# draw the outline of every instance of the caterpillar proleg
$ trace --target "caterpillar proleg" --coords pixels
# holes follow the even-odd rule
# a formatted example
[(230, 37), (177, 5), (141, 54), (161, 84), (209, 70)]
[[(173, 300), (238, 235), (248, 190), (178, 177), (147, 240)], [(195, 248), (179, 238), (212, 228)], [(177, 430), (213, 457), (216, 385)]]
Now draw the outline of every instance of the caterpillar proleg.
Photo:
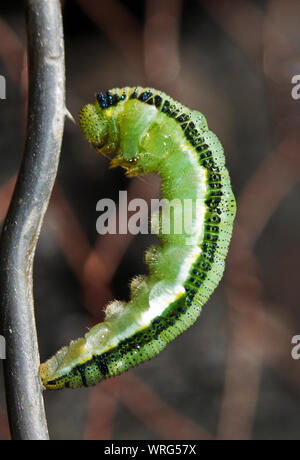
[[(80, 110), (79, 119), (81, 129), (86, 138), (101, 153), (116, 153), (111, 164), (125, 168), (129, 177), (156, 171), (162, 178), (162, 197), (170, 201), (177, 198), (200, 203), (193, 217), (191, 234), (187, 234), (185, 230), (179, 234), (159, 232), (160, 245), (148, 249), (145, 257), (149, 270), (149, 275), (136, 277), (131, 283), (131, 296), (129, 302), (115, 301), (108, 305), (104, 322), (93, 327), (84, 337), (72, 342), (68, 347), (64, 347), (40, 367), (40, 376), (44, 387), (51, 390), (94, 385), (102, 380), (119, 374), (138, 364), (155, 356), (171, 341), (194, 323), (208, 299), (220, 281), (224, 270), (224, 263), (230, 241), (236, 206), (221, 144), (215, 135), (209, 130), (204, 116), (199, 111), (191, 111), (162, 92), (150, 88), (126, 87), (98, 93), (95, 103), (86, 105)], [(170, 216), (170, 221), (174, 224), (175, 214)]]

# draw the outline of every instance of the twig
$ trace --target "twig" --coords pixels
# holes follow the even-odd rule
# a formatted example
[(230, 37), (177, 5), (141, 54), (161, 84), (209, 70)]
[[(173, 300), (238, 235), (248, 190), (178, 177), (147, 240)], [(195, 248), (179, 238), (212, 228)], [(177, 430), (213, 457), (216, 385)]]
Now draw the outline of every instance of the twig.
[(7, 343), (7, 358), (5, 362), (5, 378), (8, 412), (12, 439), (48, 439), (48, 433), (41, 389), (38, 378), (39, 354), (36, 333), (33, 301), (32, 270), (35, 251), (41, 227), (56, 176), (62, 139), (65, 113), (64, 66), (64, 54), (61, 9), (59, 0), (27, 0), (26, 6), (27, 12), (29, 62), (29, 106), (27, 136), (23, 161), (12, 200), (3, 229), (0, 252), (0, 276), (1, 290), (0, 297), (1, 329)]

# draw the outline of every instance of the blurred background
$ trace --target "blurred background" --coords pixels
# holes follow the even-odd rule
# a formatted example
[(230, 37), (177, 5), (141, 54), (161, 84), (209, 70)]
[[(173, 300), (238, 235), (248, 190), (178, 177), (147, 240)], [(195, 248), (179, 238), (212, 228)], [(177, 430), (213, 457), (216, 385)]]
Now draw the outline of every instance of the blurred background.
[[(300, 102), (291, 97), (293, 75), (300, 74), (300, 2), (296, 0), (144, 0), (67, 0), (63, 2), (67, 80), (67, 107), (76, 119), (81, 105), (94, 100), (95, 92), (115, 87), (149, 85), (165, 91), (188, 107), (201, 111), (207, 118), (209, 126), (223, 142), (238, 210), (224, 278), (204, 309), (196, 324), (172, 343), (156, 358), (122, 375), (88, 389), (45, 393), (45, 401), (51, 439), (300, 439), (300, 362), (291, 359), (292, 337), (300, 333), (299, 280), (300, 236), (299, 189), (300, 169)], [(128, 190), (128, 200), (135, 197), (149, 199), (159, 196), (159, 180), (154, 176), (128, 180), (121, 169), (109, 169), (109, 159), (98, 156), (85, 140), (76, 126), (67, 119), (58, 178), (39, 242), (35, 265), (35, 306), (41, 358), (42, 362), (72, 339), (84, 334), (93, 324), (103, 319), (103, 308), (110, 299), (128, 299), (128, 282), (134, 275), (146, 272), (142, 254), (155, 238), (147, 235), (123, 235), (99, 236), (96, 231), (96, 202), (103, 197), (118, 200), (118, 190)], [(7, 210), (23, 151), (26, 122), (27, 87), (26, 30), (22, 1), (2, 2), (0, 12), (0, 74), (6, 77), (6, 100), (0, 100), (0, 218), (2, 223)], [(1, 367), (0, 374), (0, 440), (9, 438)]]

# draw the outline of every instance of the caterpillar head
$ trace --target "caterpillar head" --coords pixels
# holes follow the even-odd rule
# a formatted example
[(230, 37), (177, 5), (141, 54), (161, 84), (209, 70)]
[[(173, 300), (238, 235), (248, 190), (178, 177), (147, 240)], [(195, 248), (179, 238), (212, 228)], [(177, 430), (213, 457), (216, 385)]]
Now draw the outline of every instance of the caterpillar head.
[(83, 106), (79, 114), (79, 121), (81, 129), (84, 135), (89, 142), (97, 148), (101, 148), (106, 142), (108, 134), (108, 121), (104, 118), (102, 109), (100, 108), (99, 104), (88, 104)]

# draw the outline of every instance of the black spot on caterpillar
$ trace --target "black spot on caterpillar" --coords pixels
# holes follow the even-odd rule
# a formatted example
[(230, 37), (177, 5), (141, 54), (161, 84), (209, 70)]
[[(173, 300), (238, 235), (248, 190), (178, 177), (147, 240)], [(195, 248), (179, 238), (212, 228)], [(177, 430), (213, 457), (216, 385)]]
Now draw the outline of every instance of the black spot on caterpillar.
[[(105, 321), (93, 327), (86, 335), (60, 350), (56, 355), (40, 366), (40, 374), (44, 387), (50, 389), (71, 388), (94, 385), (104, 379), (121, 373), (136, 365), (157, 355), (171, 341), (194, 323), (208, 299), (218, 284), (223, 274), (225, 258), (228, 250), (236, 208), (222, 147), (218, 139), (208, 128), (204, 116), (199, 112), (190, 110), (163, 93), (151, 88), (121, 88), (98, 93), (96, 102), (82, 107), (79, 117), (80, 126), (88, 141), (94, 145), (100, 153), (116, 153), (112, 165), (125, 167), (129, 176), (156, 172), (161, 176), (163, 197), (169, 200), (178, 199), (200, 203), (194, 215), (191, 234), (184, 231), (179, 234), (158, 234), (161, 244), (148, 250), (145, 257), (151, 273), (146, 277), (137, 277), (131, 283), (131, 297), (128, 303), (116, 301), (107, 306)], [(175, 215), (169, 218), (175, 223)]]

